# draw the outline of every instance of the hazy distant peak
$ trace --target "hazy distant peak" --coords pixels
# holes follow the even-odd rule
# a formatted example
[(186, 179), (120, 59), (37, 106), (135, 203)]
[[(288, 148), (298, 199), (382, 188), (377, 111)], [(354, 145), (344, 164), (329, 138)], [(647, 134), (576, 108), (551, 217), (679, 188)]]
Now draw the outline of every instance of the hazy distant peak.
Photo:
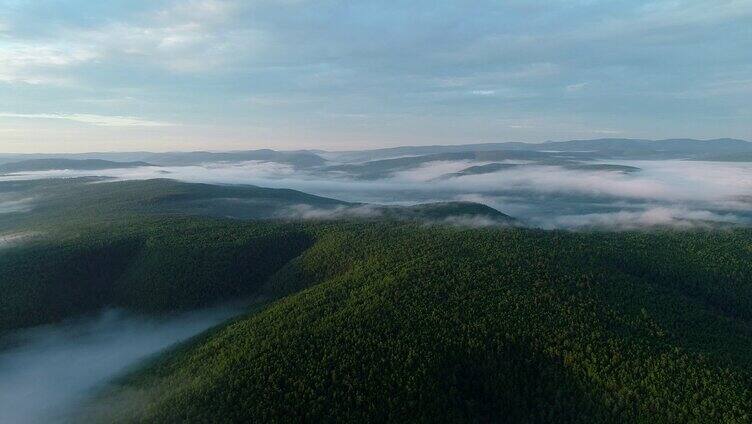
[(48, 159), (33, 159), (7, 163), (0, 165), (0, 173), (10, 173), (40, 171), (57, 170), (91, 170), (112, 169), (154, 166), (148, 163), (140, 161), (130, 162), (119, 162), (96, 159), (76, 159), (50, 158)]

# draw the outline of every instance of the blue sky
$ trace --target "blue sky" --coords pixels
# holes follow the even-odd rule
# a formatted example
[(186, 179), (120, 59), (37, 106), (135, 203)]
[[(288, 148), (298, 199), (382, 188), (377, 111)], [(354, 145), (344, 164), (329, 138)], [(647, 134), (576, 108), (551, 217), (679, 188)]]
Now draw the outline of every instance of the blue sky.
[(0, 151), (9, 152), (278, 148), (354, 149), (406, 145), (614, 137), (752, 138), (752, 0), (666, 0), (433, 1), (391, 2), (386, 1), (226, 0), (162, 1), (0, 0)]

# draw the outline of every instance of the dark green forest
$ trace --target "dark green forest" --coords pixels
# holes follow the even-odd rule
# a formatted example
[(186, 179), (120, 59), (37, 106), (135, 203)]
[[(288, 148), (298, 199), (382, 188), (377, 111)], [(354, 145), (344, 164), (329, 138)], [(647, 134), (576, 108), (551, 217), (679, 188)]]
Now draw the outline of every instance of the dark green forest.
[(301, 257), (269, 280), (283, 293), (298, 281), (309, 286), (161, 358), (113, 386), (103, 399), (106, 412), (93, 405), (90, 414), (104, 421), (145, 422), (287, 422), (291, 421), (446, 422), (748, 422), (752, 399), (750, 365), (752, 346), (749, 261), (752, 257), (752, 234), (748, 231), (722, 232), (574, 234), (516, 229), (487, 230), (429, 229), (414, 225), (342, 223), (311, 228), (316, 241)]
[(41, 234), (0, 253), (0, 333), (89, 313), (111, 306), (151, 313), (189, 309), (240, 298), (261, 298), (264, 306), (173, 349), (109, 384), (82, 410), (81, 422), (463, 422), (594, 423), (750, 422), (752, 396), (752, 229), (608, 232), (547, 231), (514, 227), (464, 228), (393, 219), (289, 220), (241, 220), (141, 209), (158, 203), (152, 192), (144, 197), (134, 191), (85, 210), (85, 220), (67, 211), (51, 221), (52, 208), (22, 222), (24, 230)]
[(4, 294), (0, 299), (0, 333), (11, 329), (49, 323), (110, 307), (119, 307), (142, 312), (155, 312), (185, 310), (211, 305), (220, 301), (247, 297), (256, 294), (269, 276), (312, 244), (311, 236), (295, 228), (271, 224), (258, 225), (186, 218), (153, 218), (117, 224), (95, 224), (91, 226), (64, 227), (55, 233), (0, 254), (0, 289)]

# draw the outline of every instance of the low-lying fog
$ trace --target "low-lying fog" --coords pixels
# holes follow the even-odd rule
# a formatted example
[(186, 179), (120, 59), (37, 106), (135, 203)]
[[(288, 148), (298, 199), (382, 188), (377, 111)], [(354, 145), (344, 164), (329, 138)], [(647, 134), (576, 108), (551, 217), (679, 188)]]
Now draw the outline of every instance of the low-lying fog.
[(199, 166), (151, 167), (94, 171), (53, 171), (4, 176), (0, 180), (84, 176), (106, 176), (123, 179), (171, 178), (189, 182), (249, 184), (275, 188), (291, 188), (314, 194), (348, 201), (393, 204), (409, 204), (433, 201), (464, 200), (484, 203), (534, 226), (546, 228), (577, 228), (590, 226), (628, 228), (650, 225), (667, 225), (686, 226), (707, 223), (733, 223), (744, 224), (752, 222), (752, 163), (684, 161), (680, 160), (602, 161), (597, 164), (625, 165), (640, 168), (633, 172), (620, 172), (612, 170), (576, 169), (559, 166), (522, 163), (490, 173), (471, 175), (456, 175), (465, 168), (489, 163), (459, 160), (427, 162), (408, 169), (398, 170), (376, 179), (357, 178), (342, 172), (322, 172), (315, 170), (297, 170), (291, 165), (270, 162), (208, 163)]
[(116, 310), (109, 310), (94, 318), (40, 327), (24, 330), (2, 339), (3, 344), (0, 348), (0, 423), (33, 424), (65, 421), (67, 416), (98, 387), (137, 363), (151, 355), (201, 332), (241, 312), (239, 307), (222, 307), (192, 312), (159, 319), (132, 315)]

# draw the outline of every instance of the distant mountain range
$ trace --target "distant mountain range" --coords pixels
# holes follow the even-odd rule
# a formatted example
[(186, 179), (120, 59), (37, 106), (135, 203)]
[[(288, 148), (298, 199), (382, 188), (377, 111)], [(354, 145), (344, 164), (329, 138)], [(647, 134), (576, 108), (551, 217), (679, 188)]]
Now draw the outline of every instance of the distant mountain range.
[(509, 142), (455, 145), (409, 146), (369, 150), (340, 152), (337, 158), (344, 161), (364, 161), (411, 155), (422, 155), (473, 151), (478, 152), (504, 150), (516, 150), (546, 152), (563, 152), (586, 153), (603, 157), (635, 158), (637, 156), (656, 159), (675, 158), (700, 158), (706, 155), (710, 157), (721, 154), (742, 153), (752, 153), (752, 143), (744, 140), (725, 138), (708, 140), (686, 139), (668, 139), (660, 140), (607, 138), (603, 139), (556, 141), (540, 143)]
[(207, 152), (203, 151), (155, 153), (149, 152), (101, 152), (70, 154), (32, 154), (6, 155), (0, 154), (0, 164), (23, 161), (36, 160), (99, 160), (121, 162), (141, 162), (161, 166), (179, 166), (194, 165), (211, 162), (226, 162), (265, 161), (289, 164), (298, 167), (312, 167), (324, 165), (326, 161), (316, 154), (304, 151), (286, 152), (267, 149), (256, 150), (223, 152)]
[(146, 162), (137, 161), (135, 162), (118, 162), (106, 160), (94, 159), (73, 159), (51, 158), (49, 159), (32, 159), (15, 162), (0, 164), (0, 174), (40, 171), (57, 170), (94, 170), (109, 169), (128, 168), (148, 166), (154, 166)]
[(536, 144), (519, 142), (432, 146), (410, 146), (371, 150), (341, 152), (305, 151), (277, 151), (268, 149), (224, 152), (174, 152), (162, 153), (134, 152), (92, 153), (49, 155), (44, 154), (24, 155), (0, 155), (0, 174), (67, 169), (74, 170), (96, 170), (150, 166), (193, 166), (211, 163), (239, 163), (253, 161), (277, 163), (327, 178), (345, 177), (363, 180), (373, 180), (391, 177), (397, 172), (418, 168), (432, 162), (467, 161), (468, 167), (457, 172), (448, 173), (438, 178), (450, 178), (491, 173), (526, 166), (553, 166), (580, 171), (637, 172), (640, 168), (603, 162), (625, 160), (680, 160), (752, 162), (752, 142), (735, 139), (722, 139), (706, 140), (684, 139), (651, 140), (610, 139), (555, 141)]
[(453, 145), (409, 146), (368, 150), (329, 152), (318, 150), (280, 151), (266, 149), (241, 151), (211, 152), (206, 151), (154, 153), (150, 152), (100, 152), (73, 154), (0, 154), (0, 164), (38, 159), (100, 160), (122, 162), (143, 162), (160, 166), (180, 166), (214, 162), (266, 161), (286, 164), (299, 168), (315, 168), (324, 166), (331, 162), (345, 164), (414, 156), (447, 155), (425, 158), (432, 160), (450, 160), (468, 158), (495, 160), (499, 158), (536, 159), (553, 158), (577, 160), (612, 159), (675, 159), (741, 161), (752, 161), (752, 143), (744, 140), (725, 138), (708, 140), (686, 139), (669, 139), (659, 140), (606, 138), (608, 139), (553, 141), (541, 143), (512, 142)]

